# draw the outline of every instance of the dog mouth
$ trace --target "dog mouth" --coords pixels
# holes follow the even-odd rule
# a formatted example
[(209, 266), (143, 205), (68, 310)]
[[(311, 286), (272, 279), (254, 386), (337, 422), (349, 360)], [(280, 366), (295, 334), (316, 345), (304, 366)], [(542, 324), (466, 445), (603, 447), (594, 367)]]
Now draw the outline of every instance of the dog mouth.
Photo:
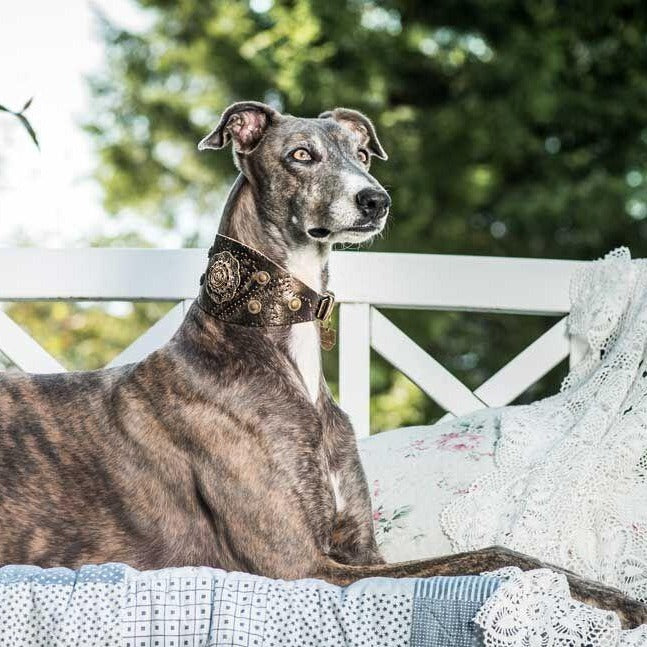
[(362, 233), (376, 231), (380, 229), (379, 225), (370, 223), (368, 224), (351, 227), (341, 230), (343, 232), (357, 232)]
[(326, 228), (311, 228), (307, 230), (307, 234), (312, 238), (320, 240), (325, 239), (334, 234), (353, 233), (369, 233), (377, 231), (381, 228), (379, 225), (372, 223), (367, 223), (367, 224), (350, 227), (334, 231)]
[(332, 232), (332, 231), (326, 228), (312, 228), (307, 230), (308, 235), (316, 239), (323, 239), (328, 237)]

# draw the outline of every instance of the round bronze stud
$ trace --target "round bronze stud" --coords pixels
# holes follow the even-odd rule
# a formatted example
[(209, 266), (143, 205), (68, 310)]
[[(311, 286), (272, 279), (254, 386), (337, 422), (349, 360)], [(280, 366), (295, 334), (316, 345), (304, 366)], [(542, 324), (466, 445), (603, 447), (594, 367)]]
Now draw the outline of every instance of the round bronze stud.
[(214, 255), (211, 259), (210, 265), (205, 278), (205, 287), (208, 294), (215, 303), (220, 304), (232, 299), (238, 289), (241, 279), (240, 274), (239, 261), (228, 251), (224, 251)]
[(251, 299), (248, 303), (248, 311), (252, 314), (257, 314), (261, 312), (262, 306), (261, 302), (255, 299)]
[(270, 278), (270, 274), (266, 271), (261, 270), (256, 273), (255, 278), (256, 282), (260, 285), (265, 285), (269, 282)]
[(299, 310), (302, 306), (302, 302), (300, 298), (298, 297), (292, 297), (288, 302), (288, 307), (291, 311), (295, 312)]

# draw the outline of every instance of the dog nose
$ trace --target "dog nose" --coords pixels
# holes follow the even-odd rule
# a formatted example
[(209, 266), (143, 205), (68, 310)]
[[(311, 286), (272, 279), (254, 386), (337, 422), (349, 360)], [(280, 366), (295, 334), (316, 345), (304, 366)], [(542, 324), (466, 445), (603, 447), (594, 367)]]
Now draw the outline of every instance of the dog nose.
[(385, 215), (391, 204), (391, 200), (388, 194), (383, 190), (370, 187), (363, 189), (356, 194), (356, 201), (360, 210), (365, 217), (371, 220), (376, 220)]

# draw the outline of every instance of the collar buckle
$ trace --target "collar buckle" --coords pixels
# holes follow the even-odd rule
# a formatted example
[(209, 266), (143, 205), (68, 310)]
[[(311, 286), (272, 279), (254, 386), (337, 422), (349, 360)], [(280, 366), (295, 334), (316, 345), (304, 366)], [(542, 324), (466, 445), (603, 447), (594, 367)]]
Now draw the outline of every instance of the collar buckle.
[(335, 296), (333, 292), (326, 291), (318, 306), (315, 315), (316, 319), (325, 322), (329, 319), (332, 314), (334, 308), (335, 302)]

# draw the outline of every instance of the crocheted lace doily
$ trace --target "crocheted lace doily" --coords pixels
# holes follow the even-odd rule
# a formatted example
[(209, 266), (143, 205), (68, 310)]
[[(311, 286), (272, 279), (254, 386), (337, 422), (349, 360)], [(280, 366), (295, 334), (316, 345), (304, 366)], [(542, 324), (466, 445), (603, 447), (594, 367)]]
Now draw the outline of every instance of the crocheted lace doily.
[(647, 261), (631, 259), (627, 249), (621, 248), (579, 270), (571, 284), (572, 311), (569, 318), (569, 333), (585, 342), (588, 350), (584, 358), (565, 379), (559, 394), (531, 405), (506, 407), (492, 423), (500, 425), (500, 437), (495, 450), (495, 470), (472, 484), (467, 493), (458, 496), (441, 513), (441, 524), (456, 551), (473, 550), (498, 543), (619, 588), (639, 600), (647, 601), (647, 367)]
[(523, 572), (513, 567), (491, 573), (505, 580), (479, 610), (474, 620), (483, 631), (483, 642), (486, 647), (580, 647), (588, 646), (605, 647), (644, 647), (647, 643), (647, 624), (632, 630), (622, 630), (618, 616), (614, 613), (597, 609), (571, 599), (566, 577), (546, 569)]

